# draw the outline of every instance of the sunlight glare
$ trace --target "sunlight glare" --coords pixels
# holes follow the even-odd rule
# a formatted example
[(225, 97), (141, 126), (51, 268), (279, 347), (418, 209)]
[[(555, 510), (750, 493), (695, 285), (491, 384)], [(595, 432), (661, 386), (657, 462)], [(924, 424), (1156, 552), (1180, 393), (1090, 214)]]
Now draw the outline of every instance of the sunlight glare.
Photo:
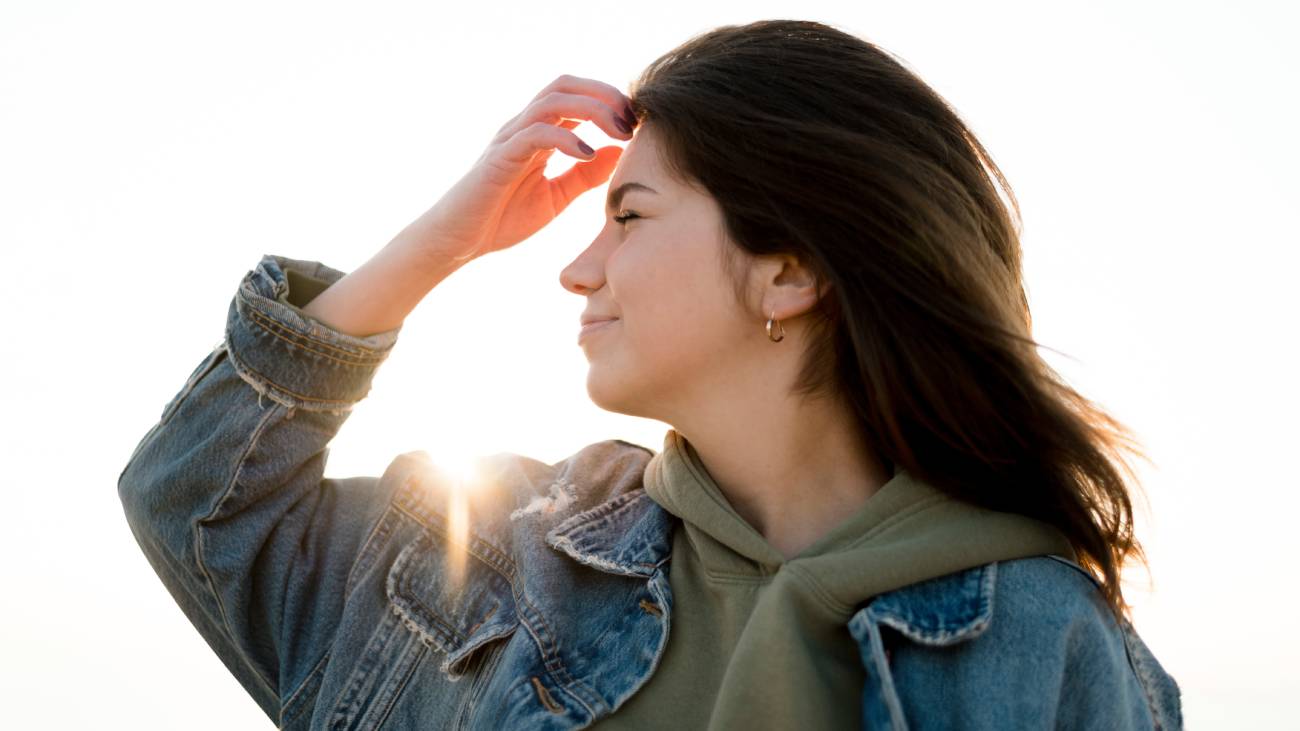
[(447, 545), (447, 561), (449, 568), (449, 576), (454, 586), (458, 586), (463, 581), (469, 536), (470, 508), (470, 496), (476, 487), (478, 475), (474, 458), (462, 456), (468, 452), (456, 451), (452, 457), (439, 459), (439, 463), (451, 478), (448, 494), (447, 514), (448, 518)]

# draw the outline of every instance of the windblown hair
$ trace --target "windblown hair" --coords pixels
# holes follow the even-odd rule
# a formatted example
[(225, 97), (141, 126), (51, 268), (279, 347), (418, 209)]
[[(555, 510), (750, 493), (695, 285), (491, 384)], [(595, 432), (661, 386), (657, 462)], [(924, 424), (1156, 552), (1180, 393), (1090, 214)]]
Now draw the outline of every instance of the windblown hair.
[(812, 21), (766, 20), (743, 25), (726, 25), (695, 36), (648, 65), (630, 89), (637, 121), (653, 129), (667, 172), (680, 182), (705, 190), (720, 205), (731, 250), (724, 247), (723, 267), (733, 278), (739, 303), (748, 303), (741, 251), (753, 257), (792, 255), (811, 269), (822, 297), (808, 318), (808, 341), (794, 393), (847, 399), (860, 425), (863, 444), (887, 465), (895, 464), (955, 498), (996, 510), (1025, 514), (1058, 527), (1071, 542), (1080, 564), (1096, 576), (1117, 620), (1131, 614), (1121, 590), (1121, 569), (1132, 558), (1148, 563), (1134, 532), (1129, 486), (1138, 482), (1120, 449), (1145, 457), (1127, 428), (1069, 386), (1039, 355), (1022, 278), (1019, 204), (997, 164), (947, 102), (891, 54), (856, 36)]

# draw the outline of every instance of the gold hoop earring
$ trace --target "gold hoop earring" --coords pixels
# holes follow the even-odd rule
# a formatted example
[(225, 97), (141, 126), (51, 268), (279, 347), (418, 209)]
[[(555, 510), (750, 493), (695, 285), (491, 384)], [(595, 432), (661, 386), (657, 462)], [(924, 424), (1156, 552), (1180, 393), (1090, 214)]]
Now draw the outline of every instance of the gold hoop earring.
[[(766, 328), (769, 339), (773, 342), (779, 342), (785, 338), (784, 329), (779, 320), (775, 320), (775, 309), (766, 324)], [(773, 327), (774, 321), (780, 330), (779, 336), (773, 338)]]

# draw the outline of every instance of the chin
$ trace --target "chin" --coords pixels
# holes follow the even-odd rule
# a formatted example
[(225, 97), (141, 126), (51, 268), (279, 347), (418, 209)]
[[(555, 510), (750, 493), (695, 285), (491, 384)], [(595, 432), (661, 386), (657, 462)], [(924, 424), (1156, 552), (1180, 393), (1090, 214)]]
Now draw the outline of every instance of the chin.
[(617, 376), (604, 367), (593, 363), (589, 368), (586, 384), (589, 398), (598, 407), (607, 411), (635, 416), (639, 415), (636, 405), (636, 395), (626, 379)]

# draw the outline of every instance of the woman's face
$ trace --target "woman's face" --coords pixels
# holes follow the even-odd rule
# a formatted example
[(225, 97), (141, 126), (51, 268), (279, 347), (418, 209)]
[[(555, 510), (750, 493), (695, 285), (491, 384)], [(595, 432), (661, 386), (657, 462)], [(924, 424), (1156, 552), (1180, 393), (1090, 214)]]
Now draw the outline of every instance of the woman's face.
[[(642, 125), (624, 150), (609, 183), (605, 223), (596, 239), (560, 273), (563, 287), (588, 298), (583, 316), (615, 319), (582, 332), (579, 343), (589, 362), (587, 389), (594, 403), (606, 410), (676, 423), (686, 414), (737, 390), (749, 352), (767, 339), (761, 318), (745, 312), (735, 300), (734, 289), (719, 260), (724, 240), (721, 211), (711, 195), (671, 180), (660, 165), (652, 125)], [(614, 216), (635, 215), (622, 224)]]

